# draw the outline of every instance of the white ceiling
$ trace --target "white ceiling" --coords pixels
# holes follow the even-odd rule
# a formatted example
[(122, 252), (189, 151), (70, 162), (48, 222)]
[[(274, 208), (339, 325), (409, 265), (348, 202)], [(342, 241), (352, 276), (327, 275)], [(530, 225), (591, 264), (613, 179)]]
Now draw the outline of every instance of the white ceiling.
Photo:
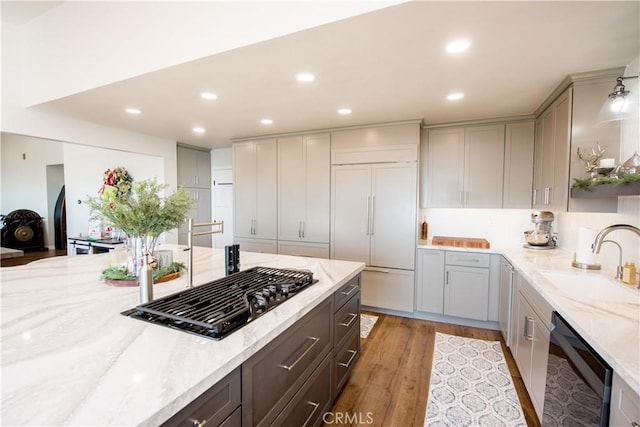
[[(537, 1), (533, 2), (410, 2), (176, 66), (49, 102), (36, 107), (60, 114), (190, 144), (214, 148), (225, 146), (233, 138), (412, 119), (421, 119), (430, 124), (531, 114), (568, 74), (628, 65), (640, 52), (640, 2)], [(455, 56), (445, 53), (446, 42), (462, 37), (467, 38), (473, 43), (468, 51)], [(312, 71), (317, 77), (313, 83), (301, 84), (293, 78), (298, 71)], [(219, 96), (218, 100), (206, 101), (197, 97), (202, 90), (211, 90)], [(464, 92), (465, 98), (454, 103), (444, 98), (452, 91)], [(132, 116), (122, 113), (125, 106), (136, 106), (142, 110), (142, 115)], [(336, 109), (349, 106), (354, 112), (349, 116), (338, 116)], [(205, 135), (196, 135), (191, 130), (195, 125), (206, 128)], [(258, 122), (264, 116), (275, 122), (268, 127)]]

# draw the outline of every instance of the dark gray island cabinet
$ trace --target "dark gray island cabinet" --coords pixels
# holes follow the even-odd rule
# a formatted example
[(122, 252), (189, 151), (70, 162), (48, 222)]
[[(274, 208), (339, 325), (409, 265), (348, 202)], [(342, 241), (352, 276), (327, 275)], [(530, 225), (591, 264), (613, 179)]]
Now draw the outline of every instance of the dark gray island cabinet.
[(322, 424), (324, 413), (328, 411), (346, 383), (360, 352), (360, 274), (340, 287), (337, 291), (220, 381), (168, 420), (164, 426), (252, 426), (286, 425), (291, 426), (317, 426)]

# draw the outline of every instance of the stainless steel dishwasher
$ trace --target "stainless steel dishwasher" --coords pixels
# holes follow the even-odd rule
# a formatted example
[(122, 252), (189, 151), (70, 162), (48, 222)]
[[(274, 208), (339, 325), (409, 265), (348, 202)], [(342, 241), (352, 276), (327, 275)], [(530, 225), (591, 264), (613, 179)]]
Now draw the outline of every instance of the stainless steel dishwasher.
[(611, 390), (613, 370), (597, 353), (557, 312), (553, 312), (552, 317), (550, 345), (549, 349), (542, 426), (609, 426)]

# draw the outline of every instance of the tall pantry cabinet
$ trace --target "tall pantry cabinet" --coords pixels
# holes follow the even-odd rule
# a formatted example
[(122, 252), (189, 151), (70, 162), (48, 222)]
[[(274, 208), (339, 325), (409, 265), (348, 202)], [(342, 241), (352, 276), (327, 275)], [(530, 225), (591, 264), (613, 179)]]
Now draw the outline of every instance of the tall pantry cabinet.
[(311, 135), (301, 135), (278, 138), (277, 142), (278, 174), (277, 194), (278, 198), (278, 253), (285, 254), (329, 258), (330, 184), (330, 133)]
[(277, 200), (276, 196), (277, 170), (276, 156), (277, 148), (275, 138), (255, 141), (250, 141), (234, 143), (232, 148), (233, 158), (234, 208), (234, 241), (240, 244), (242, 250), (261, 252), (277, 253)]
[(364, 262), (367, 266), (362, 277), (362, 304), (377, 307), (409, 312), (413, 311), (413, 292), (417, 222), (417, 162), (419, 135), (419, 123), (340, 131), (332, 133), (331, 200), (331, 258)]

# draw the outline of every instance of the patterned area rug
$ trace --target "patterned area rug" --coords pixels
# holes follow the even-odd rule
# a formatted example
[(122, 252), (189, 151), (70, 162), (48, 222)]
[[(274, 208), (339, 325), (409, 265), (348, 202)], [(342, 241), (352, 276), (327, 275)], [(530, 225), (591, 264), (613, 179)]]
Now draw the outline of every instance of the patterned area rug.
[(424, 426), (527, 426), (526, 422), (499, 342), (467, 338), (436, 333), (436, 337), (425, 421)]
[(601, 401), (594, 391), (585, 384), (576, 374), (570, 366), (568, 361), (553, 354), (549, 354), (549, 361), (543, 418), (543, 425), (550, 427), (560, 426), (599, 425)]
[(375, 324), (378, 319), (378, 316), (369, 315), (365, 314), (361, 314), (360, 333), (361, 338), (367, 338), (373, 328)]

